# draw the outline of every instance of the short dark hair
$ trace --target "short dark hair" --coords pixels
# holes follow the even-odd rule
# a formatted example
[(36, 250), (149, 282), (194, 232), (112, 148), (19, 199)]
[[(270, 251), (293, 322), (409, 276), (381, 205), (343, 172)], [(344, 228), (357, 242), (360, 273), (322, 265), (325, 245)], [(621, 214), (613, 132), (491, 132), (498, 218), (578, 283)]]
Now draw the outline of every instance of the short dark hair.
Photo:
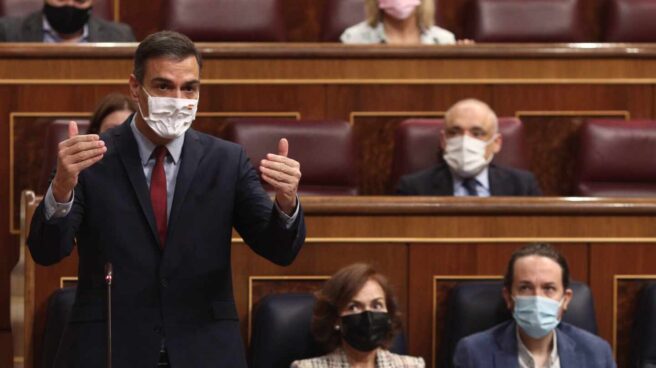
[(316, 293), (316, 303), (314, 309), (312, 323), (312, 332), (318, 342), (323, 345), (326, 352), (331, 352), (341, 345), (341, 332), (335, 329), (335, 325), (339, 324), (340, 313), (363, 287), (368, 280), (374, 280), (380, 285), (385, 294), (385, 300), (388, 313), (392, 320), (392, 327), (384, 342), (385, 347), (389, 347), (395, 335), (401, 328), (401, 320), (397, 302), (387, 278), (375, 270), (370, 264), (356, 263), (339, 270), (327, 281), (322, 289)]
[(102, 122), (107, 116), (116, 111), (129, 110), (135, 112), (137, 109), (135, 102), (126, 95), (119, 93), (111, 93), (100, 100), (91, 118), (87, 134), (99, 134), (101, 129)]
[(202, 68), (202, 57), (192, 41), (186, 36), (180, 33), (172, 31), (161, 31), (149, 35), (138, 45), (134, 58), (134, 68), (133, 73), (139, 82), (143, 83), (146, 62), (150, 59), (163, 57), (178, 60), (183, 60), (190, 56), (194, 56), (198, 63), (199, 69)]
[(514, 266), (516, 261), (520, 258), (530, 256), (539, 256), (548, 258), (554, 261), (561, 267), (562, 273), (562, 281), (564, 289), (568, 289), (570, 282), (570, 273), (568, 264), (565, 258), (549, 244), (543, 243), (533, 243), (524, 246), (514, 251), (509, 261), (504, 279), (504, 285), (506, 289), (511, 290), (514, 277)]

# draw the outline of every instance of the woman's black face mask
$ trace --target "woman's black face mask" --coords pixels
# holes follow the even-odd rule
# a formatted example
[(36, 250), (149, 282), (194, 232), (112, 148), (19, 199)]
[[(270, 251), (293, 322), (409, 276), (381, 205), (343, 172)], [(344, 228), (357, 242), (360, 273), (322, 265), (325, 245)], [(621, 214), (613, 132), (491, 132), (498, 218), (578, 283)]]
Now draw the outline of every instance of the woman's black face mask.
[(347, 315), (341, 317), (342, 335), (343, 339), (352, 347), (360, 351), (370, 351), (382, 345), (391, 330), (391, 318), (387, 312), (375, 312), (367, 311), (362, 313)]

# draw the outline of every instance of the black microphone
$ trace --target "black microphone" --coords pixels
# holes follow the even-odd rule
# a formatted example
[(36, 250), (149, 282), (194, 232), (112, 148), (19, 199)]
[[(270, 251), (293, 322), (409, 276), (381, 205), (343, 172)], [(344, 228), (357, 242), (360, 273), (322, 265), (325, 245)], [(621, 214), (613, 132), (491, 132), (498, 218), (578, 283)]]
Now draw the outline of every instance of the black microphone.
[(107, 309), (108, 307), (107, 324), (107, 368), (112, 368), (112, 327), (111, 288), (113, 276), (113, 271), (112, 264), (108, 261), (105, 265), (105, 280), (107, 287)]

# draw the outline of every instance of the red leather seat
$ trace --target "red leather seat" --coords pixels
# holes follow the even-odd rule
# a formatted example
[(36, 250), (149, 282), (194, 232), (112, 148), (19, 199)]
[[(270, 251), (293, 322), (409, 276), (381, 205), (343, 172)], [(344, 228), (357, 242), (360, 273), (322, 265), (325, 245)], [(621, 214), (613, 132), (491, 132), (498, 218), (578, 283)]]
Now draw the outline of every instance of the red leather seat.
[(242, 145), (249, 156), (254, 167), (258, 168), (261, 160), (268, 153), (277, 153), (278, 141), (284, 137), (289, 141), (289, 157), (299, 161), (301, 165), (302, 176), (299, 188), (299, 195), (358, 195), (357, 178), (356, 155), (353, 132), (349, 123), (341, 121), (306, 121), (271, 119), (233, 119), (227, 122), (226, 133), (226, 138)]
[(615, 197), (615, 196), (628, 197), (656, 196), (656, 120), (635, 120), (631, 121), (604, 119), (592, 119), (585, 122), (581, 129), (579, 137), (579, 149), (577, 161), (578, 170), (575, 185), (576, 194), (586, 196)]
[(59, 143), (68, 138), (68, 124), (70, 120), (74, 120), (77, 122), (79, 131), (82, 135), (88, 129), (89, 121), (75, 118), (69, 119), (60, 119), (54, 120), (49, 124), (44, 144), (45, 150), (45, 154), (43, 158), (43, 163), (37, 189), (38, 193), (45, 193), (47, 189), (53, 171), (56, 167), (57, 162), (58, 148)]
[(605, 4), (605, 13), (604, 42), (652, 42), (656, 41), (656, 1), (652, 0), (607, 0)]
[(329, 0), (325, 2), (322, 14), (321, 31), (320, 40), (326, 42), (339, 42), (342, 33), (347, 28), (365, 20), (364, 0)]
[[(394, 151), (392, 163), (391, 177), (392, 183), (397, 183), (401, 176), (429, 168), (443, 161), (440, 143), (440, 133), (443, 126), (443, 119), (410, 119), (402, 122), (397, 128), (395, 134)], [(524, 145), (524, 128), (522, 123), (518, 118), (510, 117), (500, 117), (499, 122), (499, 131), (502, 135), (503, 141), (501, 151), (495, 155), (493, 162), (506, 166), (522, 169), (528, 169), (529, 162)]]
[[(35, 11), (42, 9), (44, 4), (44, 0), (0, 0), (0, 16), (25, 16)], [(93, 12), (94, 16), (107, 20), (114, 21), (114, 0), (94, 0), (93, 7)]]
[(472, 0), (465, 20), (466, 37), (479, 42), (577, 42), (585, 40), (582, 30), (583, 25), (580, 19), (579, 6), (579, 0)]
[(163, 28), (181, 32), (196, 42), (264, 42), (285, 41), (285, 28), (281, 0), (167, 0), (165, 4)]

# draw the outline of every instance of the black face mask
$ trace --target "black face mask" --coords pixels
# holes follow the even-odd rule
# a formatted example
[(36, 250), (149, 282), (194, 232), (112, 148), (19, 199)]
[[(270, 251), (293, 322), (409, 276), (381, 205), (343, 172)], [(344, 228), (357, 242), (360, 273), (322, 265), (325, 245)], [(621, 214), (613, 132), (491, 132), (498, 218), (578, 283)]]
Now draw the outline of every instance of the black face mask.
[(360, 351), (368, 352), (382, 345), (391, 330), (391, 319), (388, 313), (384, 312), (375, 312), (367, 311), (361, 313), (344, 316), (341, 317), (342, 330), (342, 335), (345, 341), (352, 347)]
[(44, 6), (43, 12), (48, 22), (55, 31), (61, 34), (67, 35), (68, 34), (73, 34), (81, 30), (88, 21), (91, 13), (91, 7), (85, 9), (81, 9), (71, 6), (66, 6), (56, 7), (46, 3)]

